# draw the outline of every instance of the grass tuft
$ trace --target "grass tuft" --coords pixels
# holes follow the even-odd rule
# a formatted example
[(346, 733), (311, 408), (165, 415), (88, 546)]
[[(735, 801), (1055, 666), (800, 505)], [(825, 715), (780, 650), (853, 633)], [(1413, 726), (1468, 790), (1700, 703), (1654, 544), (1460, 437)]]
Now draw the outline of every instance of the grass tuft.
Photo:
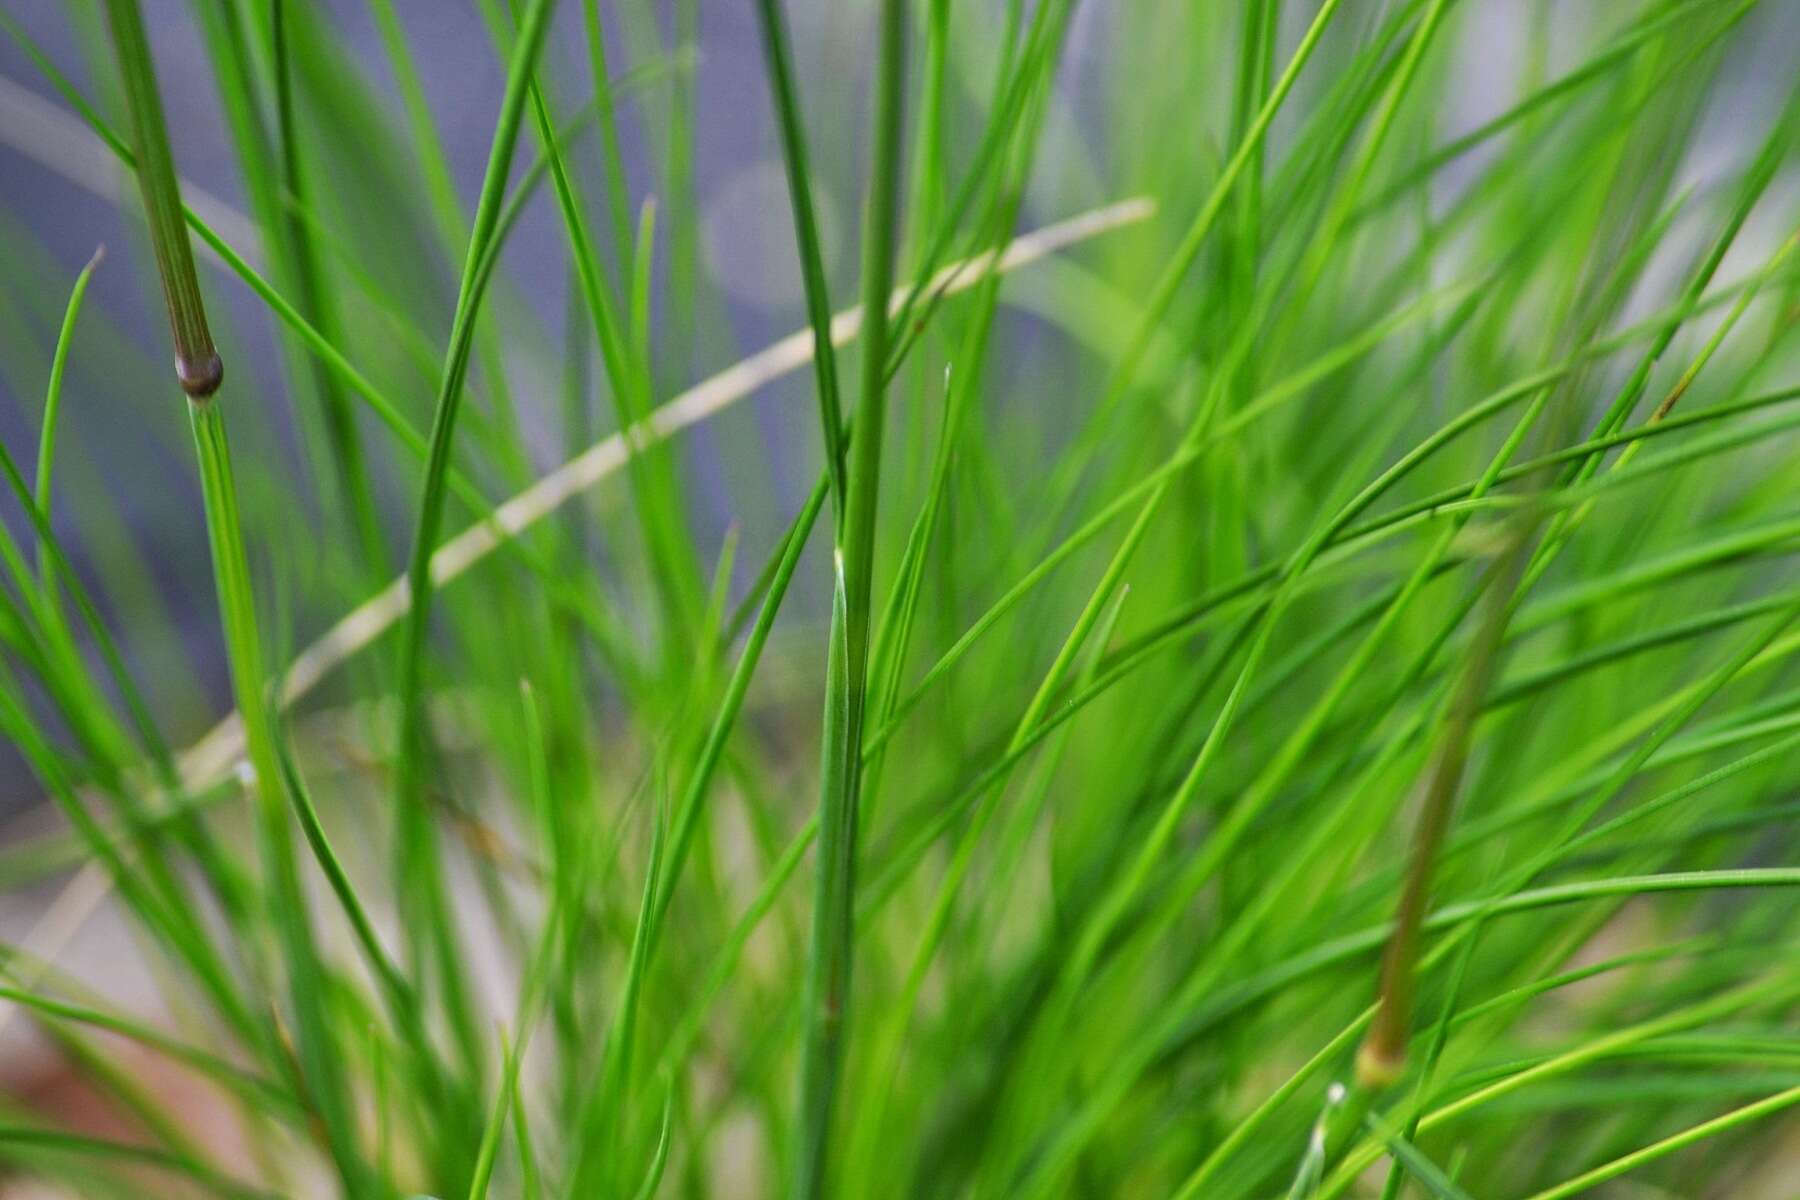
[[(371, 0), (366, 13), (282, 0), (0, 12), (0, 388), (16, 418), (0, 442), (0, 818), (0, 1019), (33, 1031), (53, 1083), (29, 1090), (0, 1058), (0, 1184), (73, 1197), (1019, 1197), (1555, 1199), (1608, 1192), (1787, 1200), (1800, 1065), (1792, 1040), (1800, 723), (1799, 447), (1800, 24), (1790, 6), (1750, 0), (1085, 3), (663, 4), (482, 0), (470, 14)], [(189, 421), (177, 430), (162, 387), (171, 354)]]

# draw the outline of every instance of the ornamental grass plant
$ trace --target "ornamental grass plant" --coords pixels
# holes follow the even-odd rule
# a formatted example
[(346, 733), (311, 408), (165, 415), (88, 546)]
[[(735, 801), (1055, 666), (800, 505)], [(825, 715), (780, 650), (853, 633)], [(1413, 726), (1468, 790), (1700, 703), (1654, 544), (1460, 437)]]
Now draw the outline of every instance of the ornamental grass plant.
[(1779, 0), (658, 1), (0, 0), (0, 1109), (0, 1197), (659, 1197), (1789, 1200), (1800, 1193), (1800, 471), (1800, 9)]

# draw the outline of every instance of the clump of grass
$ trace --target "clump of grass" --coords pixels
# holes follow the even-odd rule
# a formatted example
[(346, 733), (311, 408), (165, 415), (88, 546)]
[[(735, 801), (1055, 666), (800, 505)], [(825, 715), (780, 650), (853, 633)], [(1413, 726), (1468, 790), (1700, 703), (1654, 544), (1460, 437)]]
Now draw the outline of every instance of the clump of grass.
[[(759, 5), (736, 23), (691, 0), (661, 6), (482, 2), (468, 33), (504, 82), (491, 96), (441, 73), (420, 25), (448, 15), (372, 0), (373, 33), (313, 5), (211, 0), (192, 6), (201, 69), (158, 73), (138, 0), (108, 0), (99, 13), (0, 15), (34, 91), (0, 88), (26, 188), (96, 187), (117, 202), (123, 229), (67, 218), (114, 247), (106, 272), (61, 262), (35, 206), (1, 201), (0, 379), (34, 436), (0, 444), (0, 734), (27, 771), (9, 795), (55, 809), (0, 843), (0, 887), (60, 889), (0, 956), (0, 1020), (29, 1021), (114, 1118), (104, 1126), (0, 1090), (0, 1163), (68, 1195), (818, 1196), (1573, 1197), (1631, 1181), (1668, 1196), (1782, 1196), (1793, 1117), (1796, 668), (1796, 272), (1794, 14), (1756, 0), (1637, 0), (1617, 5), (1221, 0), (1088, 12), (1075, 3)], [(794, 253), (798, 293), (753, 303), (713, 278), (722, 236)], [(223, 209), (177, 172), (207, 133), (166, 116), (215, 106), (246, 213)], [(96, 905), (129, 924), (148, 987), (66, 953)], [(746, 225), (717, 210), (729, 167), (778, 159), (787, 199)], [(486, 168), (465, 197), (446, 86), (480, 122)], [(133, 334), (131, 282), (162, 292), (168, 335)], [(735, 334), (777, 318), (797, 332), (763, 350)]]

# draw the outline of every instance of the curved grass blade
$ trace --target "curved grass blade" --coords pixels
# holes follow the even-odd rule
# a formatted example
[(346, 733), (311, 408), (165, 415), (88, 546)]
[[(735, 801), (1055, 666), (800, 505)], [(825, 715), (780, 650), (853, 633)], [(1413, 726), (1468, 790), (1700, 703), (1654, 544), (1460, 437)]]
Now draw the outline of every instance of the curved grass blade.
[(534, 0), (525, 15), (513, 54), (470, 239), (435, 408), (430, 444), (407, 572), (407, 587), (411, 602), (403, 634), (399, 671), (400, 739), (396, 786), (399, 814), (397, 873), (400, 893), (412, 914), (409, 967), (416, 972), (433, 962), (451, 1023), (471, 1073), (480, 1061), (480, 1044), (462, 973), (453, 950), (454, 929), (444, 890), (434, 828), (427, 817), (427, 773), (431, 766), (423, 702), (426, 645), (434, 583), (429, 565), (441, 524), (457, 420), (482, 291), (477, 280), (500, 214), (505, 185), (537, 57), (555, 0)]
[[(47, 519), (51, 510), (51, 489), (63, 378), (73, 338), (74, 330), (91, 275), (104, 259), (106, 249), (102, 246), (97, 249), (78, 275), (72, 289), (53, 355), (42, 420), (35, 478), (34, 496), (38, 509)], [(38, 549), (39, 585), (47, 589), (51, 586), (49, 544), (40, 538)]]

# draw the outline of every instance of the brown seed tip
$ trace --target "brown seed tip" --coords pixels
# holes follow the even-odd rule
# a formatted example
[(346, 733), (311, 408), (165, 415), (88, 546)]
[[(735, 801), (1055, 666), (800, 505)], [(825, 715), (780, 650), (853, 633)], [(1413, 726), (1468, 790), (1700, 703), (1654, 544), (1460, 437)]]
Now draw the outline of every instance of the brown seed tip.
[(1376, 1093), (1386, 1090), (1399, 1080), (1403, 1074), (1405, 1065), (1404, 1055), (1395, 1053), (1371, 1039), (1364, 1042), (1358, 1052), (1355, 1065), (1355, 1074), (1358, 1087), (1366, 1091)]
[(178, 353), (175, 361), (176, 371), (181, 387), (191, 398), (204, 399), (217, 391), (223, 380), (223, 368), (221, 360), (216, 352), (211, 352), (203, 362), (194, 363)]

